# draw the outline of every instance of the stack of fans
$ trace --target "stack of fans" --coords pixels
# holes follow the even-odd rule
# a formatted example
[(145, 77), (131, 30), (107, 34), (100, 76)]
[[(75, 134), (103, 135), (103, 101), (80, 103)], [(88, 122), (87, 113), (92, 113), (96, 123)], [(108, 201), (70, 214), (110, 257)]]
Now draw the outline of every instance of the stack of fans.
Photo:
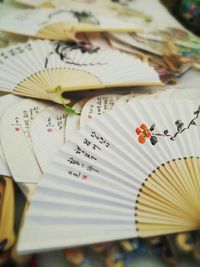
[[(1, 40), (0, 57), (0, 192), (1, 196), (0, 209), (0, 234), (2, 261), (6, 261), (10, 257), (17, 261), (26, 261), (30, 257), (18, 255), (65, 248), (65, 257), (73, 264), (83, 266), (93, 266), (83, 248), (70, 248), (90, 244), (98, 244), (91, 247), (92, 251), (106, 252), (105, 266), (124, 266), (127, 254), (137, 251), (154, 250), (161, 247), (163, 258), (170, 263), (178, 262), (173, 247), (176, 242), (181, 250), (191, 251), (196, 259), (200, 258), (198, 253), (199, 241), (198, 234), (193, 237), (195, 241), (187, 247), (186, 243), (193, 236), (187, 231), (200, 230), (200, 120), (200, 92), (196, 87), (187, 90), (169, 89), (167, 84), (178, 84), (179, 76), (183, 76), (191, 68), (200, 69), (200, 40), (182, 27), (157, 0), (103, 1), (75, 1), (65, 0), (39, 1), (18, 0), (21, 4), (10, 14), (1, 16), (0, 21)], [(16, 36), (23, 36), (23, 42), (11, 43)], [(9, 4), (3, 3), (0, 8), (7, 10)], [(125, 240), (131, 238), (150, 238), (146, 239)], [(181, 233), (172, 237), (167, 235)], [(113, 244), (116, 239), (121, 241)], [(25, 9), (25, 4), (31, 7)]]

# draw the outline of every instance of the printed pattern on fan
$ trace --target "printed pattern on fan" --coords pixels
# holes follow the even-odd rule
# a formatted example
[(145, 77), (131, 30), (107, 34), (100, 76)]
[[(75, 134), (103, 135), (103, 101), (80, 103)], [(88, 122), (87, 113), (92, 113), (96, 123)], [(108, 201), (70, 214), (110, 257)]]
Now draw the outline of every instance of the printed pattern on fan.
[(83, 107), (81, 112), (80, 123), (80, 128), (81, 128), (90, 121), (96, 118), (96, 116), (100, 116), (110, 109), (112, 109), (115, 104), (115, 103), (121, 96), (122, 95), (114, 94), (108, 94), (104, 95), (101, 95), (94, 97), (87, 101)]
[[(200, 105), (198, 99), (186, 99), (186, 94), (180, 101), (175, 96), (170, 99), (163, 97), (159, 99), (147, 98), (135, 100), (118, 106), (95, 119), (73, 135), (59, 151), (57, 155), (49, 165), (40, 182), (37, 191), (32, 200), (20, 238), (18, 250), (25, 252), (41, 249), (70, 246), (102, 241), (120, 239), (137, 236), (149, 236), (199, 229), (199, 200), (198, 196), (200, 183), (199, 178), (199, 147), (200, 143), (199, 134), (199, 117), (188, 127), (195, 116), (199, 115)], [(154, 133), (149, 130), (154, 124), (154, 132), (165, 134), (167, 129), (171, 136), (179, 130), (179, 134), (173, 140), (166, 136), (159, 136), (158, 141), (153, 145), (149, 140)], [(146, 141), (142, 143), (138, 140), (138, 127), (144, 131), (139, 134), (144, 135)], [(46, 241), (39, 242), (41, 239)]]
[(65, 123), (67, 115), (62, 106), (52, 106), (39, 114), (32, 122), (30, 131), (31, 136), (31, 140), (34, 151), (42, 171), (44, 171), (49, 162), (55, 155), (57, 151), (64, 143), (64, 139)]
[[(19, 97), (11, 95), (6, 95), (8, 96), (1, 96), (0, 99), (0, 119), (1, 117), (9, 106), (10, 106), (21, 100), (23, 100)], [(6, 161), (4, 153), (2, 147), (1, 143), (0, 145), (0, 175), (11, 176), (11, 174)]]

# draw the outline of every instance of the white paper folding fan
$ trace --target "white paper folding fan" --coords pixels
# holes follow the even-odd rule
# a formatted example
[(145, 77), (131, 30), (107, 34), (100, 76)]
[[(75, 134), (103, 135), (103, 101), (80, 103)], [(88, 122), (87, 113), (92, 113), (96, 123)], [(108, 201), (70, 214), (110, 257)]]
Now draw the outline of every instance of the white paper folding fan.
[(10, 48), (0, 50), (0, 90), (26, 96), (52, 100), (60, 102), (60, 96), (56, 90), (59, 86), (61, 92), (90, 89), (97, 89), (110, 87), (138, 85), (161, 85), (158, 75), (155, 70), (148, 65), (133, 57), (110, 49), (102, 51), (94, 48), (83, 47), (79, 44), (61, 42), (45, 41), (37, 40), (39, 41), (32, 41), (14, 46)]
[(38, 163), (33, 151), (30, 138), (30, 130), (29, 132), (30, 123), (35, 117), (41, 111), (48, 107), (48, 104), (33, 100), (26, 99), (9, 107), (3, 115), (1, 121), (1, 129), (0, 136), (1, 142), (5, 156), (7, 162), (10, 170), (15, 181), (21, 183), (37, 183), (41, 176), (41, 171), (39, 167)]
[[(6, 110), (10, 106), (19, 101), (22, 100), (21, 98), (16, 96), (11, 95), (7, 95), (5, 96), (1, 96), (0, 99), (0, 120), (1, 118), (1, 117)], [(1, 144), (0, 145), (0, 175), (9, 176), (11, 176), (11, 174), (7, 164), (3, 150)]]
[(142, 237), (200, 229), (199, 215), (200, 211), (199, 198), (200, 180), (199, 182), (200, 128), (199, 120), (200, 108), (200, 101), (183, 99), (179, 100), (175, 98), (169, 100), (163, 99), (150, 99), (132, 101), (118, 106), (90, 123), (69, 139), (49, 165), (42, 178), (36, 193), (33, 198), (21, 234), (18, 248), (19, 252), (27, 252), (50, 248), (63, 247), (139, 236)]
[(74, 33), (79, 32), (103, 32), (107, 31), (128, 32), (136, 32), (140, 30), (143, 25), (144, 28), (144, 20), (140, 18), (128, 16), (124, 17), (120, 16), (114, 9), (108, 9), (98, 6), (98, 8), (93, 5), (73, 5), (71, 4), (64, 8), (50, 8), (38, 9), (20, 10), (14, 15), (3, 16), (0, 20), (0, 30), (2, 31), (14, 33), (41, 38), (57, 40), (75, 39)]
[(64, 143), (64, 136), (66, 116), (67, 115), (62, 106), (52, 106), (42, 112), (33, 120), (30, 131), (32, 145), (36, 156), (40, 166), (43, 172), (49, 162), (55, 155), (58, 150)]

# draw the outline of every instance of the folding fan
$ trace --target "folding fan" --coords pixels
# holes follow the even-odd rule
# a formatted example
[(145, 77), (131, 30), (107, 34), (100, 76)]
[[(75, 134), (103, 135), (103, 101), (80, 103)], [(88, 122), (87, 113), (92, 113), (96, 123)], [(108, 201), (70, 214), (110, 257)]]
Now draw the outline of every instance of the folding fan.
[(109, 36), (121, 42), (125, 43), (129, 46), (141, 49), (154, 54), (159, 55), (163, 54), (165, 47), (159, 45), (159, 42), (155, 42), (151, 43), (148, 39), (142, 38), (142, 33), (147, 31), (164, 30), (168, 27), (183, 29), (183, 26), (178, 22), (174, 16), (172, 16), (165, 6), (158, 0), (154, 0), (150, 1), (146, 0), (136, 0), (128, 2), (128, 7), (135, 10), (146, 13), (152, 18), (149, 22), (147, 27), (145, 27), (141, 33), (131, 34), (133, 33), (109, 33)]
[(64, 136), (66, 116), (67, 115), (62, 106), (52, 106), (39, 114), (32, 122), (30, 132), (31, 137), (31, 141), (37, 160), (43, 172), (45, 168), (56, 153), (58, 149), (64, 144)]
[[(4, 96), (0, 97), (0, 119), (1, 117), (8, 107), (21, 100), (23, 100), (19, 97), (11, 95), (6, 95), (8, 96)], [(6, 160), (3, 152), (1, 144), (0, 145), (0, 175), (9, 176), (11, 176)]]
[(5, 157), (11, 173), (14, 179), (21, 187), (21, 188), (27, 197), (33, 191), (42, 174), (40, 169), (32, 147), (30, 136), (30, 123), (36, 116), (40, 112), (46, 108), (49, 107), (48, 103), (43, 103), (38, 101), (26, 99), (14, 104), (5, 111), (1, 118), (1, 126), (0, 137), (1, 143)]
[(152, 29), (164, 29), (167, 27), (176, 27), (183, 28), (183, 27), (179, 21), (172, 15), (166, 7), (167, 6), (163, 5), (161, 1), (157, 0), (147, 1), (149, 0), (137, 0), (133, 1), (130, 1), (128, 5), (129, 8), (132, 9), (145, 13), (146, 13), (151, 17), (151, 21), (148, 23), (148, 27), (146, 27), (145, 30), (148, 28), (149, 30)]
[(40, 7), (51, 6), (51, 2), (53, 1), (50, 0), (15, 0), (15, 2), (26, 5), (32, 7)]
[(30, 41), (26, 43), (17, 45), (7, 49), (0, 50), (0, 91), (10, 92), (14, 94), (43, 99), (53, 100), (62, 103), (60, 94), (67, 91), (104, 88), (121, 86), (122, 87), (134, 85), (161, 85), (158, 75), (154, 69), (132, 56), (108, 49), (102, 51), (97, 48), (89, 47), (80, 44), (60, 42), (43, 41), (40, 40), (36, 41)]
[(122, 32), (134, 32), (141, 31), (141, 28), (146, 25), (144, 19), (130, 16), (119, 16), (118, 12), (114, 9), (107, 9), (102, 6), (95, 7), (94, 5), (84, 4), (84, 6), (77, 4), (71, 4), (63, 8), (48, 8), (38, 9), (20, 10), (14, 15), (3, 16), (0, 20), (0, 30), (2, 31), (29, 36), (57, 40), (61, 40), (74, 39), (77, 32), (103, 32), (107, 31)]
[(34, 195), (22, 229), (18, 247), (19, 251), (24, 253), (33, 251), (78, 245), (140, 236), (143, 237), (200, 229), (199, 216), (200, 211), (199, 200), (200, 183), (199, 179), (200, 129), (199, 121), (200, 107), (199, 99), (173, 98), (162, 97), (158, 99), (151, 97), (135, 99), (117, 106), (86, 125), (68, 140), (48, 166)]

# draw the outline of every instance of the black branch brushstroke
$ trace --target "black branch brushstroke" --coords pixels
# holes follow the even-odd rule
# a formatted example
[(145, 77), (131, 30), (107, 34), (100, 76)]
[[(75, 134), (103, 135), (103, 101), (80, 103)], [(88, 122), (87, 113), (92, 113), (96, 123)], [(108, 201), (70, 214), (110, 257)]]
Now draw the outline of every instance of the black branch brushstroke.
[(175, 123), (176, 127), (177, 127), (177, 131), (173, 136), (171, 133), (170, 135), (168, 130), (164, 130), (163, 133), (153, 133), (152, 136), (158, 137), (156, 136), (163, 137), (169, 137), (170, 139), (170, 140), (174, 141), (177, 136), (187, 130), (193, 125), (193, 126), (197, 126), (196, 122), (194, 122), (198, 119), (200, 112), (200, 106), (197, 108), (199, 109), (194, 112), (194, 115), (196, 115), (189, 123), (186, 127), (182, 127), (184, 126), (184, 124), (181, 120), (177, 120)]
[(56, 16), (64, 13), (68, 14), (72, 14), (75, 19), (76, 19), (78, 23), (85, 22), (95, 25), (99, 25), (100, 23), (99, 21), (92, 12), (88, 11), (84, 11), (68, 10), (57, 10), (53, 12), (52, 12), (48, 15), (46, 20), (40, 23), (39, 25), (45, 25), (49, 23), (52, 18)]
[(96, 53), (99, 51), (100, 47), (95, 47), (88, 41), (74, 42), (76, 41), (70, 41), (66, 42), (55, 42), (53, 48), (53, 50), (46, 56), (44, 67), (47, 68), (48, 66), (49, 60), (52, 55), (56, 54), (59, 56), (60, 60), (67, 64), (69, 64), (77, 66), (87, 66), (104, 65), (108, 63), (95, 62), (97, 63), (87, 63), (89, 64), (81, 63), (81, 64), (77, 62), (73, 61), (73, 59), (68, 56), (68, 53), (72, 51), (72, 50), (76, 50), (78, 49), (83, 53), (87, 53), (91, 54)]
[(86, 22), (96, 25), (100, 25), (100, 24), (99, 20), (95, 17), (93, 13), (89, 11), (90, 12), (84, 11), (80, 11), (82, 12), (78, 11), (70, 10), (70, 13), (74, 15), (73, 16), (79, 21), (77, 22)]

